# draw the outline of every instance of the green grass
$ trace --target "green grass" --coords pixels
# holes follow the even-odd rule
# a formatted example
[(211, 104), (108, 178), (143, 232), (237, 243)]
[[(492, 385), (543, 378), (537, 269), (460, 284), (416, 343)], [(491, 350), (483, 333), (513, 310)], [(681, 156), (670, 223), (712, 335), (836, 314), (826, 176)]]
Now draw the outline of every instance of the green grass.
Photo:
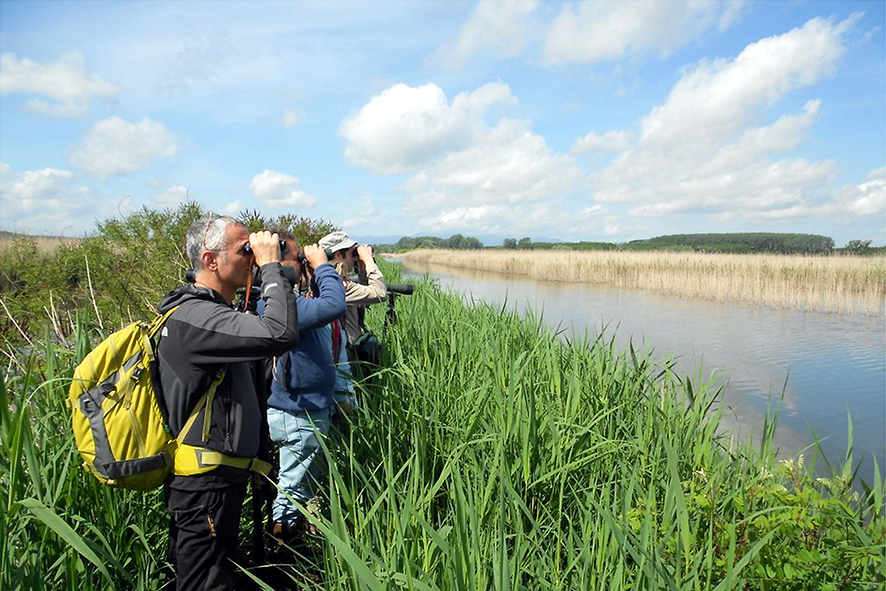
[[(624, 353), (606, 336), (565, 344), (538, 320), (482, 304), (470, 307), (426, 281), (411, 296), (397, 298), (400, 322), (388, 332), (382, 368), (362, 389), (362, 406), (349, 433), (330, 444), (331, 465), (326, 516), (316, 522), (324, 551), (321, 589), (505, 590), (528, 589), (870, 589), (882, 587), (886, 537), (882, 477), (868, 487), (852, 487), (852, 446), (829, 480), (815, 480), (800, 459), (778, 463), (771, 443), (775, 420), (768, 421), (755, 446), (734, 447), (718, 430), (717, 392), (701, 377), (675, 376), (669, 363), (630, 348)], [(44, 349), (5, 368), (0, 393), (0, 589), (160, 589), (167, 523), (159, 494), (106, 490), (80, 468), (63, 402), (73, 366), (98, 336), (82, 327), (67, 346), (55, 344), (47, 333)], [(371, 309), (369, 322), (381, 332), (382, 305)], [(389, 281), (399, 280), (396, 267), (384, 267)]]

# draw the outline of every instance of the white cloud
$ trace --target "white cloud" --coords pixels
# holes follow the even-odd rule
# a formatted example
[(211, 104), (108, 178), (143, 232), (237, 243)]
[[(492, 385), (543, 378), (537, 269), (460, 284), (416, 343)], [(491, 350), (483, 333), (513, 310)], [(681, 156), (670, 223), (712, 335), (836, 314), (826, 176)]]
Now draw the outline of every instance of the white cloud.
[[(845, 49), (842, 37), (858, 17), (852, 17), (840, 23), (815, 18), (800, 28), (750, 44), (734, 60), (705, 61), (685, 72), (662, 105), (656, 107), (640, 122), (638, 138), (619, 153), (612, 164), (592, 177), (596, 201), (633, 203), (632, 215), (661, 216), (681, 212), (705, 212), (722, 217), (730, 212), (746, 217), (771, 210), (771, 217), (792, 215), (838, 175), (837, 165), (832, 161), (811, 161), (790, 155), (808, 136), (822, 108), (821, 100), (808, 101), (801, 112), (782, 115), (770, 124), (758, 125), (772, 106), (792, 90), (808, 86), (833, 73)], [(624, 139), (618, 131), (600, 135), (590, 134), (576, 141), (576, 147), (606, 145), (606, 137)]]
[[(419, 223), (420, 227), (436, 231), (470, 228), (478, 232), (494, 232), (502, 230), (502, 224), (512, 212), (510, 208), (499, 206), (482, 205), (478, 206), (460, 207), (440, 212), (433, 216), (423, 218)], [(507, 227), (512, 227), (509, 223)]]
[(576, 140), (573, 145), (572, 149), (572, 153), (579, 153), (595, 151), (602, 152), (620, 152), (626, 150), (630, 145), (631, 138), (629, 133), (622, 131), (611, 131), (601, 135), (590, 132), (585, 136)]
[(418, 227), (424, 232), (435, 235), (446, 235), (455, 232), (466, 232), (470, 234), (491, 233), (504, 233), (524, 235), (530, 235), (539, 231), (541, 221), (547, 222), (553, 220), (553, 226), (564, 221), (559, 212), (552, 210), (547, 203), (534, 203), (522, 205), (470, 205), (429, 212), (418, 219)]
[(70, 235), (83, 232), (91, 228), (94, 217), (106, 212), (111, 204), (102, 199), (97, 206), (86, 188), (74, 186), (71, 171), (51, 168), (20, 172), (14, 171), (8, 164), (0, 162), (0, 208), (3, 212), (3, 229), (40, 234), (63, 234)]
[(555, 197), (548, 200), (521, 204), (471, 204), (434, 210), (419, 216), (417, 224), (421, 231), (434, 235), (448, 235), (454, 232), (460, 232), (468, 235), (485, 234), (504, 234), (514, 236), (536, 236), (548, 234), (554, 237), (566, 239), (570, 236), (585, 237), (589, 235), (602, 233), (607, 219), (602, 216), (599, 209), (595, 210), (595, 215), (584, 215), (575, 211), (574, 206), (565, 199)]
[(471, 15), (463, 26), (456, 41), (452, 44), (441, 47), (437, 54), (446, 68), (459, 68), (478, 54), (512, 57), (521, 54), (527, 42), (527, 31), (529, 27), (529, 16), (536, 11), (538, 0), (479, 0)]
[(267, 169), (254, 176), (250, 183), (250, 188), (254, 197), (261, 202), (272, 207), (312, 207), (318, 200), (298, 187), (302, 183), (297, 177)]
[(430, 207), (448, 207), (460, 204), (517, 204), (559, 196), (569, 191), (579, 174), (570, 157), (555, 152), (549, 148), (542, 136), (532, 133), (528, 122), (502, 119), (496, 127), (479, 134), (472, 145), (449, 153), (420, 171), (407, 181), (404, 187), (412, 195), (407, 204), (413, 209), (426, 209)]
[(151, 201), (155, 206), (173, 208), (191, 199), (188, 187), (181, 185), (176, 185), (166, 189), (166, 190), (153, 196)]
[(238, 199), (225, 205), (222, 209), (222, 213), (227, 215), (236, 216), (244, 209), (242, 201)]
[(118, 87), (104, 80), (90, 71), (81, 52), (70, 52), (61, 55), (57, 62), (39, 63), (25, 58), (19, 59), (12, 53), (3, 53), (0, 57), (0, 96), (18, 93), (48, 97), (51, 102), (43, 98), (34, 98), (25, 104), (26, 110), (35, 114), (54, 117), (78, 117), (88, 114), (90, 103), (93, 99), (110, 99), (116, 97), (120, 91)]
[(399, 83), (373, 98), (359, 112), (342, 123), (340, 131), (347, 140), (346, 155), (351, 163), (363, 166), (378, 174), (413, 173), (402, 186), (407, 195), (406, 208), (408, 215), (419, 218), (421, 227), (432, 229), (437, 225), (444, 229), (462, 224), (470, 231), (496, 231), (504, 218), (522, 227), (528, 220), (513, 213), (529, 203), (545, 201), (568, 194), (581, 176), (570, 155), (557, 153), (548, 146), (544, 138), (531, 130), (531, 122), (502, 118), (490, 127), (484, 120), (493, 106), (519, 104), (506, 84), (492, 83), (458, 95), (450, 102), (440, 88), (432, 84), (416, 88)]
[(761, 108), (772, 105), (790, 91), (811, 85), (835, 71), (839, 59), (846, 51), (842, 36), (858, 18), (853, 17), (836, 25), (830, 21), (817, 18), (796, 29), (782, 35), (763, 39), (746, 47), (733, 61), (717, 60), (711, 63), (703, 62), (693, 70), (687, 72), (673, 88), (664, 104), (656, 108), (642, 121), (641, 142), (648, 144), (672, 142), (675, 137), (708, 141), (739, 130), (758, 114)]
[(137, 123), (129, 123), (119, 117), (115, 116), (96, 123), (79, 143), (72, 148), (69, 159), (72, 165), (88, 173), (101, 178), (132, 173), (145, 168), (156, 158), (174, 156), (179, 148), (173, 134), (169, 132), (163, 124), (152, 120), (146, 117)]
[(726, 31), (740, 16), (748, 0), (727, 0), (719, 19), (718, 24), (718, 30), (721, 32)]
[(464, 92), (456, 96), (450, 104), (443, 90), (433, 83), (414, 88), (404, 84), (396, 84), (374, 97), (357, 113), (346, 118), (340, 126), (339, 133), (348, 141), (344, 155), (350, 163), (368, 168), (377, 174), (398, 174), (414, 170), (445, 152), (462, 148), (470, 144), (481, 126), (484, 113), (496, 104), (516, 104), (507, 84), (491, 82), (470, 93)]
[(886, 166), (872, 171), (865, 182), (854, 186), (845, 187), (838, 195), (838, 202), (845, 211), (860, 216), (882, 215), (886, 210)]
[(18, 200), (21, 208), (27, 210), (39, 207), (39, 198), (56, 195), (69, 184), (73, 175), (70, 171), (48, 168), (18, 174), (13, 172), (10, 166), (4, 163), (0, 163), (0, 174), (2, 174), (2, 187), (4, 195), (8, 198), (14, 195)]
[(617, 0), (597, 0), (565, 5), (548, 30), (544, 48), (545, 60), (550, 63), (582, 62), (587, 63), (648, 54), (668, 55), (680, 47), (698, 38), (708, 28), (717, 25), (723, 30), (737, 18), (743, 1), (735, 1), (724, 4), (715, 0), (683, 0), (628, 2)]

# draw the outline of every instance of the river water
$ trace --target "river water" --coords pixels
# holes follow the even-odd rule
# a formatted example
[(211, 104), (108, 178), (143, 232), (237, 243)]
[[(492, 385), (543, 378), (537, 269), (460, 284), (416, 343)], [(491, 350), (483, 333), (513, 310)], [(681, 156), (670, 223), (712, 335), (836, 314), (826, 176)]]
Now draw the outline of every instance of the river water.
[(886, 317), (769, 309), (740, 303), (721, 303), (590, 284), (543, 282), (516, 276), (398, 260), (404, 267), (404, 278), (430, 276), (437, 279), (443, 289), (463, 294), (465, 298), (504, 304), (521, 312), (531, 309), (543, 314), (544, 323), (562, 330), (565, 337), (599, 334), (603, 329), (624, 350), (632, 341), (635, 349), (652, 348), (655, 359), (676, 358), (676, 370), (682, 375), (716, 377), (722, 388), (723, 426), (738, 438), (758, 440), (768, 403), (777, 404), (783, 390), (782, 408), (775, 439), (782, 457), (802, 452), (809, 459), (814, 434), (831, 464), (841, 464), (847, 450), (848, 417), (852, 417), (855, 464), (861, 463), (859, 477), (872, 484), (874, 457), (883, 473), (886, 448)]

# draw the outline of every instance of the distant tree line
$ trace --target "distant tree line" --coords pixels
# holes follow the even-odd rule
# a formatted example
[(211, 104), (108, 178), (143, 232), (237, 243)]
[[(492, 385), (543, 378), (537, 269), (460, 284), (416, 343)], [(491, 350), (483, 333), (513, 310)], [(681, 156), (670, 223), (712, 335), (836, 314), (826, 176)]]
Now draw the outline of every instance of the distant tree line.
[[(840, 253), (859, 255), (872, 255), (886, 253), (886, 247), (873, 247), (870, 240), (850, 240), (843, 249), (836, 249), (832, 238), (822, 235), (791, 233), (754, 232), (750, 233), (715, 233), (666, 235), (619, 244), (608, 242), (533, 242), (530, 237), (505, 238), (499, 248), (509, 250), (655, 250), (727, 253), (825, 254)], [(395, 252), (422, 248), (439, 249), (481, 249), (485, 247), (479, 239), (456, 234), (448, 238), (440, 238), (431, 236), (403, 237), (397, 243), (388, 245), (376, 245), (377, 250)]]
[(502, 248), (507, 249), (535, 249), (544, 250), (548, 249), (563, 250), (615, 250), (619, 248), (617, 244), (605, 242), (590, 242), (586, 241), (572, 242), (532, 242), (529, 237), (523, 237), (518, 240), (514, 238), (506, 238), (503, 242)]
[(756, 232), (758, 233), (723, 233), (666, 235), (644, 240), (635, 240), (621, 246), (625, 250), (686, 250), (707, 252), (757, 253), (802, 254), (830, 254), (834, 248), (834, 242), (832, 238), (820, 235), (808, 234)]
[(853, 255), (864, 256), (869, 256), (881, 254), (886, 254), (886, 247), (879, 247), (871, 246), (872, 240), (850, 240), (843, 249), (835, 249), (835, 251)]
[(446, 238), (442, 238), (431, 236), (403, 237), (393, 244), (378, 244), (374, 245), (375, 250), (381, 252), (387, 251), (394, 252), (417, 249), (454, 249), (458, 250), (477, 249), (485, 248), (483, 244), (478, 238), (472, 237), (467, 237), (460, 234), (456, 234)]

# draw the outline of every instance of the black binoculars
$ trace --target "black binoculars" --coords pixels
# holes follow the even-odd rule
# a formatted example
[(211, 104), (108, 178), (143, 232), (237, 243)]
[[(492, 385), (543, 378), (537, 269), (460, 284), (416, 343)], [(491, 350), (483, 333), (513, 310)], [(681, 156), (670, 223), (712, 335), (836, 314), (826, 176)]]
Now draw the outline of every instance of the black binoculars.
[[(300, 250), (297, 255), (297, 260), (300, 265), (304, 265), (307, 264), (307, 260), (305, 256), (303, 251)], [(328, 248), (324, 249), (327, 260), (332, 260), (334, 255), (333, 251)], [(281, 256), (283, 251), (281, 249)]]
[[(280, 238), (279, 243), (280, 253), (281, 255), (287, 251), (287, 245), (286, 240)], [(253, 253), (250, 243), (247, 243), (243, 245), (242, 249), (245, 254), (249, 255)]]

